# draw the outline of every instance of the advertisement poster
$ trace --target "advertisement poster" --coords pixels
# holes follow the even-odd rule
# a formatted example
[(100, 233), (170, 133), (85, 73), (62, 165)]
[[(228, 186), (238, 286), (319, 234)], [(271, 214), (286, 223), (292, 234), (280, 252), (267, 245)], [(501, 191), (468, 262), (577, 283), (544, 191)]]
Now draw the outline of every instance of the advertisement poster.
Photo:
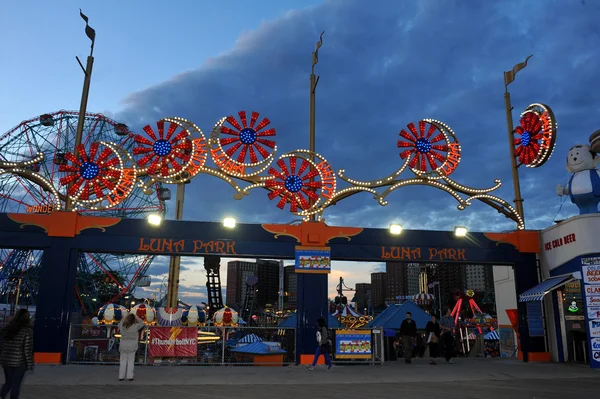
[(600, 368), (600, 257), (587, 257), (581, 259), (581, 265), (583, 284), (583, 291), (585, 298), (586, 310), (585, 314), (587, 319), (590, 356), (590, 366), (593, 368)]
[(595, 338), (600, 338), (600, 320), (590, 320), (589, 323), (589, 336)]
[(500, 357), (505, 358), (509, 358), (516, 357), (517, 351), (517, 347), (515, 339), (515, 333), (512, 327), (507, 328), (499, 327), (498, 331), (500, 339)]
[(335, 355), (335, 359), (370, 359), (372, 356), (372, 346), (371, 332), (368, 330), (336, 330)]
[(326, 274), (331, 272), (331, 262), (330, 247), (309, 247), (297, 246), (295, 252), (296, 256), (295, 269), (295, 273), (319, 273)]
[(198, 334), (198, 329), (194, 327), (152, 327), (150, 330), (150, 340), (148, 349), (150, 357), (193, 357), (197, 356)]
[(592, 356), (591, 357), (592, 362), (596, 363), (596, 364), (600, 363), (600, 338), (593, 338), (591, 341)]

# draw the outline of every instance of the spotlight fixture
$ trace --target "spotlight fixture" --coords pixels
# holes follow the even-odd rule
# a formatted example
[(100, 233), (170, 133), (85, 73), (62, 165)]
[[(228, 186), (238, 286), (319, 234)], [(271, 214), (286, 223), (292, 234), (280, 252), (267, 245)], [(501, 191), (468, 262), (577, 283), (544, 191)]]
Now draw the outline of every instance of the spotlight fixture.
[(162, 217), (160, 215), (156, 214), (149, 214), (147, 218), (147, 222), (151, 225), (155, 226), (159, 226), (160, 225), (162, 221)]
[(223, 219), (223, 226), (227, 228), (235, 228), (236, 224), (236, 220), (234, 218), (228, 217)]
[(389, 229), (390, 233), (394, 235), (398, 235), (401, 234), (403, 229), (401, 225), (397, 224), (390, 224)]
[(454, 229), (454, 233), (456, 237), (464, 237), (467, 235), (468, 231), (468, 230), (466, 227), (462, 226), (456, 226)]

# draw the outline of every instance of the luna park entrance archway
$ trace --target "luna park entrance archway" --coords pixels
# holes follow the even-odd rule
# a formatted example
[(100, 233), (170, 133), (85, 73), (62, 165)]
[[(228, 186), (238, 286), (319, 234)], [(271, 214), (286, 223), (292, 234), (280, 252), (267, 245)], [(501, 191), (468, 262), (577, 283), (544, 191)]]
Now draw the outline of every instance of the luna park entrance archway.
[[(40, 362), (59, 363), (64, 361), (68, 340), (69, 319), (76, 269), (76, 262), (79, 252), (152, 254), (157, 255), (202, 256), (210, 255), (258, 258), (293, 259), (299, 247), (328, 248), (332, 260), (361, 261), (402, 261), (514, 265), (517, 292), (521, 292), (537, 283), (536, 253), (537, 249), (537, 232), (519, 231), (508, 233), (468, 233), (466, 237), (456, 237), (453, 232), (405, 230), (401, 236), (394, 236), (386, 229), (328, 226), (323, 222), (304, 222), (298, 225), (258, 224), (238, 224), (232, 229), (225, 228), (222, 224), (209, 222), (165, 221), (158, 228), (151, 228), (145, 220), (81, 216), (76, 213), (57, 212), (47, 215), (23, 214), (0, 214), (0, 240), (2, 247), (17, 248), (32, 248), (43, 250), (43, 257), (35, 325), (35, 344), (36, 360)], [(314, 344), (314, 321), (328, 313), (328, 277), (326, 273), (299, 273), (297, 283), (297, 356), (312, 352)], [(519, 325), (521, 348), (526, 360), (527, 352), (544, 352), (544, 339), (529, 337), (526, 322), (522, 315)]]

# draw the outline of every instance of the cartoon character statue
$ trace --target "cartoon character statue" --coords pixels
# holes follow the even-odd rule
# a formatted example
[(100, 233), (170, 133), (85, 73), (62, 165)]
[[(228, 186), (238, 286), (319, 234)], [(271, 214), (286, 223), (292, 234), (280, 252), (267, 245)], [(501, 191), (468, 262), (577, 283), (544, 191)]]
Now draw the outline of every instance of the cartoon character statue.
[(598, 213), (598, 203), (600, 203), (600, 171), (594, 168), (600, 163), (600, 159), (589, 145), (575, 145), (570, 150), (566, 159), (566, 169), (573, 174), (565, 187), (559, 184), (556, 190), (558, 196), (569, 195), (571, 200), (579, 209), (581, 214)]

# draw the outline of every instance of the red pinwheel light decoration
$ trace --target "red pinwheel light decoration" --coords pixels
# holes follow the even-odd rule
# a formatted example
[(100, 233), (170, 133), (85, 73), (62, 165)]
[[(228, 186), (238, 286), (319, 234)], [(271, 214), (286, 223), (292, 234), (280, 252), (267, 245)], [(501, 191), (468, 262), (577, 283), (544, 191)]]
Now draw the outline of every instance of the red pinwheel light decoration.
[(554, 116), (551, 110), (548, 106), (541, 104), (532, 104), (521, 114), (520, 125), (515, 128), (514, 135), (515, 156), (518, 157), (520, 163), (530, 167), (538, 167), (544, 164), (550, 157), (554, 149), (556, 137), (556, 124)]
[(84, 202), (89, 202), (100, 201), (116, 189), (121, 173), (122, 161), (114, 149), (107, 145), (99, 154), (100, 142), (95, 142), (91, 144), (89, 154), (83, 145), (79, 145), (77, 148), (79, 159), (69, 152), (63, 157), (68, 163), (60, 165), (59, 171), (68, 173), (59, 180), (61, 186), (72, 184), (66, 192), (69, 196)]
[[(275, 141), (263, 138), (266, 137), (272, 137), (276, 135), (276, 130), (272, 128), (266, 130), (262, 130), (270, 124), (270, 120), (265, 117), (256, 125), (259, 116), (259, 112), (252, 112), (248, 125), (246, 110), (238, 112), (241, 121), (241, 125), (233, 116), (228, 116), (225, 121), (233, 127), (221, 126), (221, 134), (233, 136), (231, 137), (219, 138), (219, 145), (224, 153), (233, 161), (241, 164), (254, 165), (262, 162), (270, 156), (274, 151), (276, 147)], [(250, 159), (248, 164), (245, 159)], [(258, 155), (262, 157), (260, 161)]]
[[(402, 137), (398, 142), (398, 148), (406, 149), (400, 153), (400, 157), (404, 160), (408, 159), (408, 167), (416, 174), (423, 174), (435, 171), (441, 171), (448, 161), (450, 150), (450, 141), (448, 136), (444, 130), (431, 121), (422, 120), (418, 122), (418, 129), (413, 122), (407, 125), (408, 131), (404, 129), (398, 134)], [(453, 167), (450, 172), (445, 174), (447, 175), (451, 173)]]
[(265, 187), (275, 189), (267, 195), (271, 201), (279, 196), (281, 198), (277, 205), (278, 208), (284, 209), (286, 203), (290, 203), (290, 212), (298, 212), (298, 209), (305, 210), (311, 206), (311, 201), (315, 202), (319, 199), (319, 195), (315, 192), (323, 186), (321, 181), (310, 181), (311, 178), (319, 177), (320, 180), (320, 174), (317, 168), (310, 169), (311, 164), (308, 160), (294, 156), (280, 158), (277, 162), (278, 169), (272, 167), (267, 171), (271, 177), (265, 181)]
[[(145, 126), (143, 129), (150, 139), (140, 135), (135, 135), (134, 140), (140, 146), (133, 148), (133, 154), (142, 157), (137, 160), (137, 165), (151, 175), (161, 178), (170, 178), (184, 171), (190, 163), (192, 159), (193, 146), (190, 137), (190, 133), (185, 129), (181, 128), (178, 124), (171, 122), (165, 136), (165, 120), (157, 121), (158, 137), (150, 125)], [(175, 135), (178, 128), (182, 129)]]
[(542, 137), (542, 124), (538, 115), (533, 112), (526, 112), (520, 120), (520, 126), (517, 126), (515, 130), (515, 135), (521, 137), (515, 137), (514, 141), (515, 147), (515, 154), (519, 159), (520, 162), (526, 165), (533, 163), (537, 156), (540, 150), (540, 146), (539, 141)]

